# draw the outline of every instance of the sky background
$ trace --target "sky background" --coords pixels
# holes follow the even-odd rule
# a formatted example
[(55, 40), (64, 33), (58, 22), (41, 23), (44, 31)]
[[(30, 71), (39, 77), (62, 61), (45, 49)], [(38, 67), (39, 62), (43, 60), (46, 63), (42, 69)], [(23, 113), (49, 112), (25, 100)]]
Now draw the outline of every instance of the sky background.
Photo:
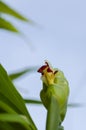
[[(64, 0), (59, 1), (55, 0), (25, 0), (27, 1), (21, 0), (4, 0), (5, 2), (18, 11), (22, 14), (31, 19), (37, 23), (37, 27), (24, 22), (20, 22), (19, 20), (3, 15), (7, 20), (9, 20), (14, 23), (19, 30), (20, 30), (25, 34), (26, 38), (24, 38), (21, 36), (2, 30), (0, 30), (0, 61), (1, 63), (5, 68), (8, 72), (8, 73), (25, 67), (32, 66), (39, 66), (44, 64), (44, 60), (49, 60), (52, 64), (53, 66), (58, 68), (62, 70), (67, 78), (69, 82), (70, 88), (70, 93), (69, 102), (81, 103), (85, 106), (77, 108), (68, 108), (67, 114), (64, 122), (63, 123), (65, 130), (77, 130), (75, 129), (81, 130), (86, 129), (85, 121), (86, 113), (86, 105), (85, 107), (86, 99), (86, 44), (86, 1), (84, 0), (70, 0), (72, 1)], [(28, 76), (21, 80), (16, 80), (15, 84), (20, 92), (23, 96), (24, 97), (40, 99), (39, 94), (41, 89), (42, 89), (40, 77), (40, 74), (36, 73), (35, 73)], [(45, 130), (46, 115), (46, 111), (44, 107), (40, 106), (34, 106), (36, 105), (29, 106), (28, 104), (28, 108), (34, 121), (38, 128), (38, 130)]]

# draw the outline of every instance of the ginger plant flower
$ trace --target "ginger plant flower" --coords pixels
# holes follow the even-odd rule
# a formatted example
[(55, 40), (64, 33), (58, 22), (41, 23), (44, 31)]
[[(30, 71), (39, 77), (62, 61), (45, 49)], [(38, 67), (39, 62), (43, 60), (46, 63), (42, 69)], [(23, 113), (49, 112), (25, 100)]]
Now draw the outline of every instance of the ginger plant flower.
[(59, 109), (59, 126), (62, 123), (65, 117), (67, 109), (67, 105), (69, 94), (69, 85), (67, 80), (64, 75), (64, 73), (60, 70), (56, 68), (53, 68), (46, 60), (45, 65), (41, 66), (38, 70), (39, 73), (41, 73), (41, 78), (43, 86), (43, 88), (40, 93), (40, 97), (42, 101), (43, 104), (48, 111), (48, 108), (50, 103), (50, 99), (52, 95), (54, 96), (57, 102)]

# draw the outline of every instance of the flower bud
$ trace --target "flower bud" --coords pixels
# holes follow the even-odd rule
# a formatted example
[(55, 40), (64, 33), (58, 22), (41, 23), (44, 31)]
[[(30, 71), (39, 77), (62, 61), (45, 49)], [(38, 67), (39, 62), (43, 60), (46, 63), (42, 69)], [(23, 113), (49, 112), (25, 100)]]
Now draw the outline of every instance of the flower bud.
[(65, 77), (63, 73), (63, 72), (58, 69), (56, 69), (51, 66), (50, 66), (48, 62), (45, 62), (45, 66), (44, 64), (43, 66), (39, 68), (38, 72), (41, 73), (41, 77), (43, 85), (43, 88), (40, 93), (40, 96), (44, 106), (47, 108), (45, 109), (48, 109), (50, 102), (51, 97), (52, 95), (56, 98), (57, 102), (59, 105), (60, 117), (61, 122), (63, 121), (66, 113), (67, 107), (68, 98), (69, 94), (69, 86), (68, 82)]

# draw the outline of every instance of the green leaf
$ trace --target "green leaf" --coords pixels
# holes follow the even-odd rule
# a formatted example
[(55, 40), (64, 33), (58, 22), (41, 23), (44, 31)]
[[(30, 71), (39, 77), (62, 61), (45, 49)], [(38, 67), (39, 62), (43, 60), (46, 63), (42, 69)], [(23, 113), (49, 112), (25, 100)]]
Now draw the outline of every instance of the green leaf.
[(13, 26), (15, 25), (13, 25), (8, 21), (4, 20), (6, 19), (0, 18), (0, 28), (3, 29), (17, 33), (18, 33), (20, 32), (16, 29), (17, 28)]
[[(25, 103), (32, 104), (42, 105), (42, 102), (39, 100), (28, 99), (24, 99)], [(80, 103), (68, 103), (67, 107), (68, 106), (70, 108), (82, 107), (84, 105)]]
[[(9, 123), (0, 121), (0, 129), (3, 130), (15, 130), (15, 128), (11, 125)], [(17, 129), (16, 128), (16, 130), (17, 130)], [(18, 130), (19, 130), (19, 129), (18, 128)]]
[(6, 4), (4, 2), (0, 1), (0, 12), (8, 14), (13, 16), (19, 19), (24, 21), (28, 21), (29, 20), (14, 10)]
[(18, 123), (19, 123), (27, 129), (24, 130), (32, 130), (30, 126), (30, 122), (28, 122), (28, 120), (26, 116), (14, 114), (0, 114), (0, 121), (3, 122), (8, 122), (15, 123), (13, 122)]
[(70, 103), (69, 102), (68, 107), (72, 108), (81, 107), (84, 105), (81, 103)]
[(0, 112), (1, 114), (1, 110), (2, 110), (8, 113), (14, 113), (15, 114), (16, 113), (14, 109), (9, 106), (8, 104), (1, 101), (0, 102)]
[(53, 95), (51, 98), (50, 106), (48, 108), (47, 117), (46, 126), (46, 130), (60, 130), (56, 128), (58, 128), (59, 118), (59, 113), (60, 115), (59, 111), (59, 107), (57, 106), (59, 106), (56, 99), (54, 97)]
[(38, 100), (28, 99), (24, 99), (25, 103), (34, 104), (38, 104), (36, 105), (41, 104), (42, 106), (42, 102)]
[(21, 77), (22, 76), (28, 73), (35, 72), (37, 69), (37, 67), (32, 67), (24, 69), (23, 69), (20, 71), (15, 72), (11, 74), (9, 74), (9, 77), (12, 79), (10, 80), (14, 80)]
[(34, 124), (32, 119), (31, 118), (29, 113), (26, 108), (25, 103), (23, 99), (16, 89), (12, 82), (11, 81), (5, 70), (0, 63), (0, 100), (5, 103), (10, 107), (12, 108), (10, 109), (12, 109), (19, 114), (25, 115), (28, 119), (28, 120), (30, 123), (32, 129), (35, 130), (36, 130), (36, 128)]

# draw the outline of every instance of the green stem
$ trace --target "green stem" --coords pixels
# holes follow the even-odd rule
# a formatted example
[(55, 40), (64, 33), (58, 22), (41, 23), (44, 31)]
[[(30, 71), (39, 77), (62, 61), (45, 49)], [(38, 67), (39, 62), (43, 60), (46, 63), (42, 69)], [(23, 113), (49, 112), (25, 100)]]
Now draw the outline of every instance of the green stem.
[(49, 107), (48, 106), (47, 117), (46, 126), (46, 130), (64, 130), (62, 126), (59, 126), (60, 122), (60, 115), (59, 106), (55, 97), (53, 96), (51, 96), (51, 99)]

